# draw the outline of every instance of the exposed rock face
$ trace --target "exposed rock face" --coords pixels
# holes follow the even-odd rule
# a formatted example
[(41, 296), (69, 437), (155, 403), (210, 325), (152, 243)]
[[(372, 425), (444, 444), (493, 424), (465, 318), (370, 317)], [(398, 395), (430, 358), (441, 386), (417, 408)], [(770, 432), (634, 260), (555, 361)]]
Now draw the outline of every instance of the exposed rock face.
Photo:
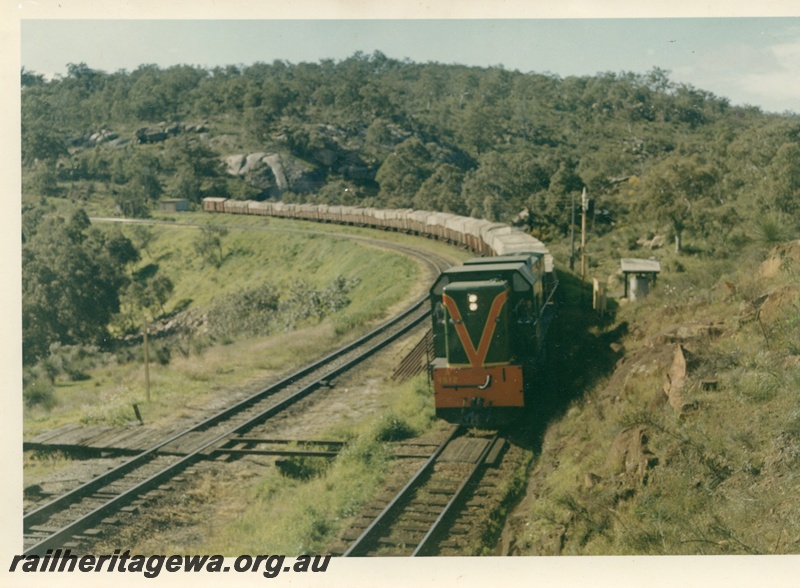
[(644, 237), (637, 240), (637, 244), (641, 247), (650, 249), (651, 250), (658, 249), (664, 246), (666, 242), (666, 237), (662, 235), (657, 235), (650, 239)]
[[(195, 334), (203, 334), (208, 332), (207, 320), (208, 321), (207, 313), (194, 310), (187, 310), (168, 318), (159, 320), (150, 324), (148, 332), (150, 338), (155, 339), (174, 335), (185, 336), (191, 336)], [(138, 342), (142, 340), (142, 333), (138, 332), (134, 334), (125, 336), (124, 340), (129, 342), (134, 341)]]
[(682, 392), (686, 377), (686, 360), (682, 345), (677, 345), (674, 354), (673, 362), (668, 371), (663, 389), (669, 400), (670, 405), (678, 412), (681, 408), (683, 402)]
[(769, 278), (774, 277), (782, 273), (788, 273), (797, 270), (800, 266), (800, 240), (795, 240), (781, 245), (772, 250), (768, 259), (760, 265), (759, 272), (762, 277)]
[(657, 335), (653, 340), (651, 344), (660, 345), (674, 343), (679, 343), (709, 337), (713, 338), (722, 335), (724, 331), (724, 325), (716, 323), (689, 323), (674, 327)]
[(800, 286), (792, 285), (788, 285), (774, 289), (766, 295), (760, 307), (760, 311), (759, 318), (766, 324), (770, 324), (778, 320), (784, 316), (787, 309), (798, 307), (800, 309)]
[(281, 193), (289, 189), (289, 184), (282, 161), (280, 156), (276, 154), (272, 154), (270, 155), (266, 155), (262, 160), (271, 170), (274, 176), (277, 188)]
[(229, 156), (224, 160), (229, 174), (241, 176), (245, 178), (249, 184), (256, 187), (268, 195), (275, 196), (288, 189), (288, 182), (277, 154), (268, 155), (262, 151), (245, 155), (240, 154)]
[(614, 441), (608, 455), (607, 465), (618, 474), (632, 475), (640, 483), (646, 483), (648, 471), (658, 464), (658, 459), (647, 447), (649, 436), (647, 427), (643, 425), (639, 425), (625, 429), (620, 433)]
[(757, 320), (763, 324), (768, 325), (786, 316), (787, 310), (800, 306), (800, 286), (786, 285), (774, 289), (749, 302), (743, 300), (739, 306), (739, 325)]
[(82, 135), (71, 137), (67, 141), (69, 146), (74, 147), (93, 147), (100, 144), (108, 144), (112, 146), (120, 146), (129, 142), (129, 139), (120, 138), (117, 133), (104, 128), (98, 131), (86, 133)]
[(229, 156), (224, 160), (226, 167), (228, 173), (232, 175), (238, 175), (244, 166), (246, 160), (246, 156), (239, 154)]
[(171, 123), (162, 122), (154, 125), (139, 128), (134, 132), (134, 136), (138, 143), (146, 144), (151, 143), (157, 143), (178, 135), (182, 133), (203, 133), (207, 132), (207, 128), (205, 124), (200, 123), (192, 124), (179, 123), (175, 122)]
[(119, 136), (117, 134), (112, 132), (107, 129), (103, 129), (90, 135), (89, 139), (89, 143), (94, 145), (113, 140)]
[(688, 362), (687, 357), (690, 353), (681, 345), (676, 345), (673, 357), (673, 361), (668, 371), (667, 376), (662, 388), (667, 397), (670, 406), (677, 412), (681, 414), (687, 413), (698, 409), (699, 405), (697, 401), (687, 401), (684, 396), (684, 391), (686, 386), (688, 373)]
[(324, 182), (324, 178), (307, 169), (301, 163), (290, 157), (275, 153), (256, 152), (249, 154), (237, 154), (226, 157), (224, 161), (228, 174), (242, 176), (252, 185), (258, 188), (267, 195), (276, 197), (289, 190), (298, 193), (308, 192), (316, 189)]

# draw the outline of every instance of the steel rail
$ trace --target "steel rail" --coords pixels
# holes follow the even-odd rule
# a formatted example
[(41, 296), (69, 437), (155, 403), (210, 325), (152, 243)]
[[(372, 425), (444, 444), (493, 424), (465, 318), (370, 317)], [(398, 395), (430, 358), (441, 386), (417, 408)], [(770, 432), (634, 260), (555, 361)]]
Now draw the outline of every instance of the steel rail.
[(387, 525), (390, 518), (397, 512), (399, 503), (418, 487), (424, 475), (428, 473), (449, 443), (464, 431), (462, 426), (455, 426), (445, 441), (441, 443), (437, 449), (395, 496), (383, 510), (376, 516), (372, 522), (341, 556), (344, 557), (357, 557), (375, 536), (383, 531), (383, 527)]
[(412, 557), (428, 555), (441, 536), (445, 525), (449, 518), (465, 495), (472, 482), (474, 482), (483, 468), (487, 457), (499, 437), (499, 433), (495, 433), (482, 452), (471, 471), (461, 484), (442, 512), (433, 523), (428, 531), (412, 553)]
[[(116, 506), (121, 506), (173, 476), (199, 459), (205, 451), (234, 434), (239, 434), (282, 411), (308, 395), (321, 386), (322, 381), (334, 377), (351, 368), (412, 328), (426, 317), (427, 313), (422, 313), (417, 318), (393, 334), (337, 368), (327, 371), (310, 383), (284, 400), (255, 415), (243, 423), (214, 437), (161, 471), (118, 495), (29, 548), (25, 553), (42, 553), (49, 548), (57, 547), (64, 538), (75, 535), (94, 524)], [(122, 476), (118, 475), (111, 479), (95, 480), (69, 493), (70, 503), (82, 498), (92, 491)], [(117, 469), (125, 469), (124, 473), (128, 473), (154, 456), (156, 452), (168, 443), (164, 442), (147, 452), (144, 458), (134, 459)], [(36, 514), (41, 518), (43, 510), (52, 513), (55, 506), (51, 503), (30, 514), (25, 521), (29, 528), (38, 524), (31, 521), (30, 516)], [(289, 377), (269, 389), (276, 390), (292, 383), (296, 378)], [(203, 422), (215, 422), (221, 419), (219, 414)], [(227, 416), (236, 410), (228, 409), (222, 412)], [(172, 438), (181, 438), (185, 433)], [(303, 369), (304, 375), (310, 370)]]
[[(351, 368), (412, 328), (426, 317), (426, 313), (422, 313), (419, 317), (395, 333), (344, 364), (323, 374), (294, 394), (252, 417), (234, 428), (226, 431), (205, 442), (182, 458), (150, 477), (114, 497), (26, 550), (25, 554), (40, 554), (51, 548), (56, 548), (66, 538), (77, 534), (93, 525), (116, 507), (121, 506), (162, 483), (202, 457), (205, 451), (232, 435), (241, 433), (286, 409), (321, 386), (322, 381), (334, 377)], [(89, 493), (84, 486), (92, 486), (92, 491), (110, 480), (104, 480), (98, 485), (93, 481), (71, 493), (73, 500), (77, 500)], [(152, 456), (158, 449), (148, 450), (148, 455)], [(292, 383), (292, 378), (281, 381), (286, 384)], [(26, 521), (31, 527), (37, 524)], [(161, 443), (158, 448), (162, 447), (167, 443)], [(76, 494), (79, 489), (84, 491)]]
[[(306, 396), (320, 386), (322, 381), (334, 377), (351, 368), (407, 332), (427, 317), (429, 310), (419, 311), (428, 301), (427, 294), (401, 314), (354, 341), (284, 378), (280, 381), (154, 446), (110, 471), (35, 509), (23, 517), (24, 532), (36, 532), (31, 528), (41, 524), (58, 512), (88, 496), (96, 490), (121, 478), (153, 460), (165, 446), (191, 433), (207, 429), (265, 399), (295, 382), (345, 355), (406, 320), (410, 322), (388, 337), (339, 367), (327, 372), (288, 398), (249, 419), (244, 423), (213, 438), (168, 467), (118, 495), (95, 509), (25, 550), (26, 554), (40, 553), (51, 547), (57, 547), (59, 542), (68, 536), (73, 536), (92, 525), (114, 507), (145, 492), (194, 462), (207, 449), (229, 436), (246, 430), (260, 421), (265, 420)], [(439, 256), (423, 254), (407, 247), (388, 244), (392, 248), (406, 251), (429, 263), (437, 273), (442, 270), (430, 258), (444, 259)], [(420, 314), (412, 319), (414, 313)]]

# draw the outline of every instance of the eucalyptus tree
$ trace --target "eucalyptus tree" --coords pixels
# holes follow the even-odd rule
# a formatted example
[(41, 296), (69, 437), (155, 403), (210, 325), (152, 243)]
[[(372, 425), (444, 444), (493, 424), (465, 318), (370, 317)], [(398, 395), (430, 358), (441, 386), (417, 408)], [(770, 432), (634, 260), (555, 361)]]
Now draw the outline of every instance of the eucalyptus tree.
[(708, 206), (713, 205), (712, 188), (716, 182), (715, 171), (696, 155), (686, 155), (675, 154), (667, 157), (651, 167), (644, 178), (644, 209), (651, 212), (659, 218), (664, 218), (669, 221), (675, 237), (675, 251), (680, 253), (682, 245), (682, 237), (685, 230), (693, 228)]

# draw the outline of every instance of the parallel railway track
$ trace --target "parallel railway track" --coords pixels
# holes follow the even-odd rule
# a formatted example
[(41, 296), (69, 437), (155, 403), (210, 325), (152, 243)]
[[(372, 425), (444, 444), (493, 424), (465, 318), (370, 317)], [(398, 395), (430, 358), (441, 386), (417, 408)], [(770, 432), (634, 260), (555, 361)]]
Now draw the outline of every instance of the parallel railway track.
[[(313, 392), (340, 374), (352, 368), (420, 323), (430, 313), (424, 297), (403, 313), (368, 334), (274, 384), (178, 434), (157, 444), (110, 471), (25, 514), (23, 520), (25, 554), (43, 554), (48, 549), (80, 544), (93, 528), (143, 495), (159, 487), (197, 461), (224, 453), (232, 438), (245, 436), (251, 430)], [(381, 246), (391, 247), (420, 257), (438, 271), (450, 264), (439, 256), (424, 254), (406, 247), (380, 242)]]
[[(343, 557), (376, 556), (422, 556), (435, 555), (441, 542), (446, 539), (450, 525), (454, 522), (456, 516), (465, 506), (467, 497), (487, 465), (497, 461), (505, 443), (496, 432), (477, 438), (465, 438), (463, 427), (454, 427), (447, 438), (442, 442), (412, 477), (371, 521), (352, 527), (350, 533), (360, 533), (343, 553)], [(473, 454), (467, 459), (458, 459), (458, 453)]]

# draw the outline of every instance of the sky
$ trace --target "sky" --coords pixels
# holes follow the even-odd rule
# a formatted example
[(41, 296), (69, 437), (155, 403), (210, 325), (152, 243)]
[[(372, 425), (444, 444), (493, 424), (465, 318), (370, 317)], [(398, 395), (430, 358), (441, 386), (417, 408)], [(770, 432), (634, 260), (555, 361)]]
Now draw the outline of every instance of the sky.
[(23, 68), (46, 75), (65, 74), (67, 63), (86, 63), (89, 67), (111, 73), (121, 69), (131, 71), (141, 64), (155, 64), (161, 67), (184, 64), (206, 67), (249, 64), (279, 60), (295, 63), (325, 59), (343, 60), (358, 51), (368, 54), (378, 50), (391, 58), (423, 62), (488, 66), (501, 65), (509, 70), (555, 74), (562, 77), (626, 71), (644, 73), (656, 66), (669, 71), (672, 82), (685, 83), (729, 99), (733, 105), (754, 105), (771, 112), (800, 111), (800, 17), (614, 18), (502, 18), (348, 19), (148, 20), (27, 19), (21, 14), (20, 55)]

